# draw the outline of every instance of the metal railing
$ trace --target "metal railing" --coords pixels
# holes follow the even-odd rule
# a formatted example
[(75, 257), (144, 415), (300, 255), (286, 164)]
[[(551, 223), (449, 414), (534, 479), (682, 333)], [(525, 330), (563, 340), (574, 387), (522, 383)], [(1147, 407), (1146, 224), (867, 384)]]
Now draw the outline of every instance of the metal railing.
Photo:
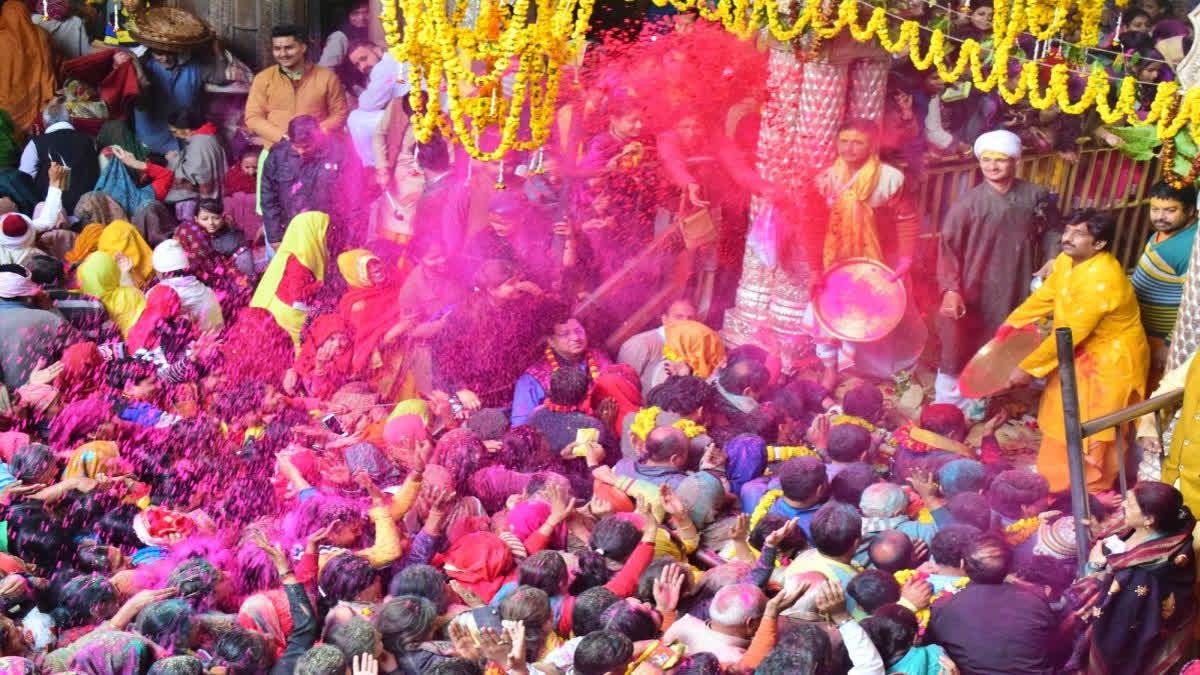
[(1117, 455), (1120, 491), (1123, 498), (1128, 488), (1125, 446), (1125, 426), (1148, 414), (1154, 413), (1159, 441), (1162, 444), (1163, 411), (1180, 405), (1183, 399), (1184, 389), (1179, 389), (1148, 399), (1083, 423), (1080, 417), (1073, 339), (1070, 328), (1056, 328), (1055, 332), (1070, 477), (1072, 513), (1075, 520), (1078, 572), (1082, 576), (1090, 551), (1090, 532), (1084, 521), (1089, 519), (1087, 484), (1084, 470), (1083, 447), (1084, 439), (1110, 429), (1115, 429), (1115, 447)]

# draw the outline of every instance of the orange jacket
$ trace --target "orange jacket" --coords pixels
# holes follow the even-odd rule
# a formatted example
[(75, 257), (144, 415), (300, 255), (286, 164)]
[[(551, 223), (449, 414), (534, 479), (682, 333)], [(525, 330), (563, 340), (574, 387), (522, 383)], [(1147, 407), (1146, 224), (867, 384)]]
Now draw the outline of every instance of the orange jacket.
[(344, 88), (333, 71), (318, 65), (309, 65), (308, 70), (298, 83), (285, 76), (278, 66), (272, 66), (258, 73), (253, 80), (246, 104), (245, 121), (248, 128), (270, 146), (282, 139), (291, 120), (298, 115), (311, 115), (319, 121), (323, 130), (330, 132), (340, 130), (345, 124), (349, 111)]

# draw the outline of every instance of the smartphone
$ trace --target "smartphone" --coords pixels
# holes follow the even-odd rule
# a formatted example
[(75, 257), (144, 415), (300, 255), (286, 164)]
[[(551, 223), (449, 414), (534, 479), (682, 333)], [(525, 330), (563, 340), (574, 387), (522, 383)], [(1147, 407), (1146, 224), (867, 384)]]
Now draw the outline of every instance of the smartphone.
[(334, 414), (329, 414), (321, 418), (321, 422), (324, 427), (333, 433), (340, 436), (347, 436), (347, 434), (339, 421)]

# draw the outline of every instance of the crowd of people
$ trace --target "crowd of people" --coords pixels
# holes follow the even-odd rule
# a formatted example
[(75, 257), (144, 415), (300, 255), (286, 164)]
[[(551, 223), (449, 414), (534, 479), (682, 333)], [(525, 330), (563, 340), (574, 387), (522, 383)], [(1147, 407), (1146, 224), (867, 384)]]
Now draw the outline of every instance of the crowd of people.
[[(1159, 482), (1145, 479), (1118, 495), (1118, 438), (1098, 433), (1084, 446), (1090, 520), (1072, 517), (1062, 395), (1052, 337), (1005, 376), (1011, 389), (1041, 388), (1036, 461), (999, 440), (1007, 410), (961, 392), (959, 374), (983, 344), (1045, 322), (1074, 332), (1082, 416), (1091, 419), (1187, 381), (1192, 361), (1163, 373), (1196, 232), (1196, 189), (1160, 182), (1147, 196), (1153, 232), (1131, 277), (1111, 252), (1117, 229), (1111, 213), (1059, 210), (1045, 187), (1015, 177), (1021, 153), (1074, 150), (1078, 118), (1032, 114), (979, 94), (946, 95), (938, 78), (894, 67), (882, 120), (848, 119), (836, 133), (836, 160), (795, 193), (763, 178), (751, 162), (766, 88), (765, 60), (753, 47), (682, 17), (651, 13), (633, 46), (598, 48), (569, 76), (552, 140), (544, 149), (481, 163), (438, 134), (422, 143), (413, 131), (410, 67), (370, 42), (366, 7), (353, 7), (316, 60), (302, 28), (281, 25), (271, 32), (271, 65), (252, 77), (220, 43), (195, 53), (136, 44), (137, 0), (106, 11), (122, 23), (100, 32), (65, 2), (3, 1), (0, 34), (17, 40), (0, 62), (0, 240), (0, 673), (404, 675), (712, 675), (951, 675), (1193, 672), (1197, 603), (1193, 529), (1200, 484), (1185, 468), (1200, 398), (1192, 389)], [(812, 360), (788, 361), (770, 344), (730, 345), (716, 329), (737, 288), (753, 195), (772, 203), (782, 218), (777, 264), (814, 283), (836, 262), (866, 256), (939, 299), (929, 308), (911, 298), (900, 329), (873, 343), (843, 342), (809, 316)], [(945, 208), (933, 270), (914, 270), (924, 221), (911, 196), (930, 157), (970, 153), (984, 180)], [(1164, 41), (1176, 22), (1164, 0), (1145, 0), (1112, 20), (1104, 46), (1139, 54), (1122, 62), (1148, 86), (1169, 76)], [(684, 214), (704, 213), (713, 228), (689, 256), (645, 251)], [(238, 129), (210, 113), (206, 85), (240, 80), (249, 88)], [(920, 369), (937, 370), (917, 408), (897, 406), (894, 385)], [(992, 6), (977, 0), (947, 20), (986, 41)], [(615, 277), (624, 287), (581, 312), (581, 300)], [(1164, 452), (1150, 423), (1138, 431), (1144, 453)], [(647, 257), (657, 273), (619, 276), (630, 259)], [(1105, 143), (1132, 144), (1137, 130), (1101, 129)], [(678, 298), (661, 290), (678, 276), (695, 279)], [(614, 350), (600, 343), (641, 312)], [(703, 79), (715, 62), (722, 88)], [(1094, 544), (1081, 556), (1077, 528)], [(658, 296), (657, 320), (641, 310)]]

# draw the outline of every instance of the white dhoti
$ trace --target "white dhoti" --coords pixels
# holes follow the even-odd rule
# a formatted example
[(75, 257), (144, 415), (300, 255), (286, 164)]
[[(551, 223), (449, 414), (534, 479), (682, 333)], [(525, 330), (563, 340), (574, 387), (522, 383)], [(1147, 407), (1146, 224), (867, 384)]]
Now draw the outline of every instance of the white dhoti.
[(365, 167), (375, 167), (375, 160), (373, 146), (373, 137), (383, 115), (383, 111), (365, 111), (357, 109), (350, 112), (347, 121), (347, 128), (355, 150)]

